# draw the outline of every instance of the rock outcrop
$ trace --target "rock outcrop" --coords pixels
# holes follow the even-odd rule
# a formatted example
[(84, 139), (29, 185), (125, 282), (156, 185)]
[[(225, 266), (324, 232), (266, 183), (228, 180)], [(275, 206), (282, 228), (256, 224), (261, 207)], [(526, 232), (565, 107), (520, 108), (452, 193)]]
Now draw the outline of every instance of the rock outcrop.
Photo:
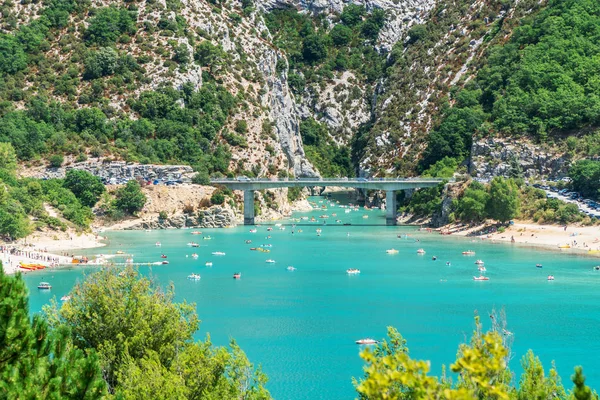
[(87, 171), (94, 175), (106, 180), (110, 183), (120, 183), (124, 180), (136, 179), (168, 181), (173, 180), (177, 180), (186, 183), (190, 183), (192, 178), (195, 174), (193, 170), (190, 166), (180, 165), (167, 165), (137, 164), (122, 162), (118, 162), (86, 161), (88, 162), (75, 163), (67, 166), (56, 168), (47, 167), (28, 171), (28, 176), (39, 178), (64, 178), (66, 173), (70, 169), (78, 169)]
[(567, 176), (571, 160), (553, 149), (546, 149), (542, 146), (534, 144), (523, 139), (514, 140), (499, 138), (486, 138), (473, 143), (471, 152), (470, 173), (474, 176), (481, 179), (490, 179), (496, 176), (507, 176), (521, 175), (526, 178), (542, 176), (553, 178), (559, 178)]
[(169, 229), (176, 229), (189, 227), (202, 228), (221, 228), (235, 226), (238, 221), (235, 214), (231, 209), (219, 206), (214, 206), (206, 210), (199, 211), (193, 215), (181, 214), (172, 216), (165, 219), (158, 217), (148, 220), (143, 220), (138, 223), (127, 226), (124, 230)]

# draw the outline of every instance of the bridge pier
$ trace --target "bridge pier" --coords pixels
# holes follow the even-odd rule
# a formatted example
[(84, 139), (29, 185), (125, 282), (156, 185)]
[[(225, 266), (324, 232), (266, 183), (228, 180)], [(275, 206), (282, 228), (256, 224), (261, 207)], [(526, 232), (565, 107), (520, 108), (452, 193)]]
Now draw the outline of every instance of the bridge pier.
[(386, 225), (397, 225), (397, 210), (396, 191), (392, 190), (386, 190)]
[(244, 225), (255, 225), (254, 202), (254, 190), (244, 190)]

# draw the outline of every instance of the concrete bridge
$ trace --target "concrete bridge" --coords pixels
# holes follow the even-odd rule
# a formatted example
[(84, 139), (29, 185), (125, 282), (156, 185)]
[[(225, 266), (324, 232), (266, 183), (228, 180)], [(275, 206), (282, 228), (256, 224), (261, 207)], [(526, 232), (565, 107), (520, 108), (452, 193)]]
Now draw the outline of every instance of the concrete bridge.
[(301, 178), (265, 179), (261, 178), (255, 179), (241, 177), (236, 179), (211, 179), (211, 185), (221, 185), (231, 189), (244, 191), (244, 225), (254, 225), (254, 191), (268, 189), (288, 187), (325, 187), (329, 186), (353, 188), (371, 190), (382, 190), (386, 192), (386, 225), (396, 225), (396, 214), (397, 210), (396, 191), (401, 190), (434, 187), (445, 180), (437, 178), (408, 178), (402, 179), (394, 178)]

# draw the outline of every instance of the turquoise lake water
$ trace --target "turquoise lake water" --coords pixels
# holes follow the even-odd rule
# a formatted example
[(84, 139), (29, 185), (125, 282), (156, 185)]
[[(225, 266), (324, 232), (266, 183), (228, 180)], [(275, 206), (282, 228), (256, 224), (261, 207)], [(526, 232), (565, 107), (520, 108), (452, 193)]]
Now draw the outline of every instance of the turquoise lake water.
[[(175, 283), (177, 298), (196, 303), (201, 326), (196, 338), (201, 339), (209, 332), (214, 344), (225, 345), (234, 337), (254, 364), (260, 364), (270, 380), (267, 386), (276, 399), (352, 399), (356, 396), (350, 378), (362, 376), (362, 362), (355, 340), (365, 337), (384, 338), (387, 326), (395, 326), (407, 340), (412, 357), (431, 360), (432, 373), (440, 374), (442, 364), (448, 365), (455, 360), (457, 346), (471, 336), (475, 309), (481, 315), (485, 329), (489, 327), (488, 311), (505, 307), (509, 329), (514, 335), (512, 369), (520, 374), (520, 359), (530, 347), (541, 359), (547, 371), (553, 359), (567, 389), (572, 386), (569, 379), (575, 365), (582, 365), (589, 385), (600, 390), (600, 271), (592, 271), (598, 261), (587, 257), (488, 243), (419, 232), (413, 227), (386, 227), (383, 211), (376, 210), (345, 213), (343, 208), (329, 206), (327, 211), (299, 212), (294, 216), (316, 216), (318, 223), (300, 222), (292, 235), (291, 221), (283, 221), (285, 231), (275, 226), (269, 233), (265, 224), (254, 233), (244, 226), (228, 229), (202, 229), (203, 235), (191, 235), (191, 230), (109, 232), (110, 246), (86, 254), (114, 254), (118, 249), (133, 254), (134, 262), (158, 262), (162, 253), (167, 254), (170, 265), (140, 266), (142, 274), (151, 274), (162, 284)], [(68, 293), (73, 284), (98, 267), (78, 267), (67, 269), (28, 273), (25, 277), (31, 292), (30, 307), (35, 313), (53, 297), (59, 298)], [(471, 277), (478, 274), (475, 259), (484, 259), (490, 281), (476, 282)], [(49, 293), (35, 289), (40, 281), (49, 281), (53, 287)], [(263, 244), (272, 244), (270, 254), (248, 250)], [(193, 272), (202, 274), (201, 281), (190, 281), (186, 277)], [(345, 271), (349, 268), (360, 268), (361, 275), (349, 276)], [(468, 249), (475, 250), (476, 256), (463, 256), (461, 252)], [(335, 223), (336, 218), (354, 224), (350, 227)], [(399, 254), (387, 255), (385, 249), (398, 248)], [(202, 247), (192, 248), (185, 244), (196, 240)], [(310, 198), (322, 205), (328, 204), (324, 198)], [(329, 214), (326, 226), (317, 216)], [(242, 272), (241, 280), (231, 279), (234, 272)], [(545, 279), (550, 273), (557, 278), (552, 283)], [(225, 252), (226, 256), (212, 256), (213, 251)], [(426, 255), (416, 255), (419, 248), (426, 249)], [(200, 254), (197, 261), (190, 256), (193, 252)], [(213, 261), (213, 267), (204, 266), (207, 261)], [(412, 235), (399, 240), (398, 234)], [(317, 236), (316, 228), (322, 228), (321, 236)], [(297, 271), (285, 270), (291, 264)], [(201, 240), (208, 234), (213, 240)], [(154, 246), (159, 240), (163, 247)]]

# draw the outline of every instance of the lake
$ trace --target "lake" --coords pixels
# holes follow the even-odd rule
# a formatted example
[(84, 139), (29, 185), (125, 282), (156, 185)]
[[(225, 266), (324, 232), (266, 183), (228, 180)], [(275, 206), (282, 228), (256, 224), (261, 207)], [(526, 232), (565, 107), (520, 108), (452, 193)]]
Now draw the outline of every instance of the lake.
[[(312, 197), (312, 201), (328, 209), (294, 214), (295, 218), (314, 217), (317, 222), (284, 220), (285, 231), (272, 223), (256, 227), (256, 234), (243, 226), (227, 229), (202, 229), (202, 235), (191, 235), (191, 230), (109, 232), (109, 247), (91, 250), (87, 254), (113, 254), (119, 250), (132, 254), (135, 263), (160, 262), (162, 253), (168, 256), (169, 265), (140, 266), (141, 274), (151, 274), (162, 286), (174, 282), (177, 299), (196, 303), (201, 325), (196, 337), (202, 340), (208, 332), (216, 345), (225, 345), (234, 337), (253, 363), (260, 364), (269, 378), (268, 388), (276, 399), (352, 399), (356, 397), (350, 378), (361, 376), (363, 364), (355, 340), (366, 337), (384, 338), (387, 326), (395, 326), (407, 340), (412, 358), (431, 360), (432, 373), (440, 374), (442, 364), (450, 365), (455, 359), (457, 346), (470, 338), (475, 311), (480, 315), (485, 328), (489, 327), (489, 311), (505, 308), (509, 329), (514, 335), (512, 369), (520, 375), (520, 359), (530, 347), (541, 359), (547, 371), (553, 359), (567, 389), (572, 386), (569, 379), (575, 365), (582, 365), (589, 385), (600, 390), (600, 328), (600, 271), (592, 270), (597, 260), (580, 256), (419, 232), (415, 227), (386, 227), (384, 211), (377, 210), (346, 211), (338, 205), (331, 206), (324, 197)], [(30, 308), (35, 313), (53, 297), (66, 296), (73, 284), (99, 267), (86, 266), (29, 273), (25, 277), (30, 290)], [(484, 259), (489, 281), (474, 281), (473, 276), (478, 274), (476, 259)], [(39, 281), (49, 281), (53, 287), (50, 292), (37, 291)], [(268, 254), (248, 249), (263, 245), (270, 245)], [(347, 275), (347, 268), (360, 268), (360, 275)], [(192, 272), (201, 274), (201, 281), (186, 279)], [(462, 256), (462, 250), (474, 249), (476, 256)], [(200, 243), (200, 248), (187, 247), (192, 240)], [(232, 279), (233, 272), (242, 272), (241, 280)], [(386, 249), (399, 249), (398, 254), (387, 254)], [(416, 253), (421, 247), (427, 252), (423, 256)], [(555, 275), (555, 281), (546, 281), (549, 274)], [(211, 252), (224, 252), (225, 256), (214, 256)]]

